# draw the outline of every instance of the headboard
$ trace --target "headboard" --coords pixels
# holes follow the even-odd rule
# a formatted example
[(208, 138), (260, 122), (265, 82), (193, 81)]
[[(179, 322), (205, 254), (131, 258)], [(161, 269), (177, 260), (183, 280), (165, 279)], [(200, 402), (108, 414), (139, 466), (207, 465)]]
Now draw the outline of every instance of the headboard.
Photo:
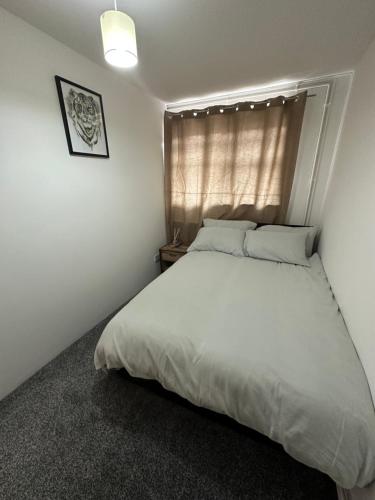
[(295, 228), (302, 227), (314, 227), (309, 225), (307, 226), (303, 225), (289, 224), (280, 224), (262, 223), (257, 223), (257, 228), (260, 227), (268, 225), (280, 226), (291, 227), (297, 227)]

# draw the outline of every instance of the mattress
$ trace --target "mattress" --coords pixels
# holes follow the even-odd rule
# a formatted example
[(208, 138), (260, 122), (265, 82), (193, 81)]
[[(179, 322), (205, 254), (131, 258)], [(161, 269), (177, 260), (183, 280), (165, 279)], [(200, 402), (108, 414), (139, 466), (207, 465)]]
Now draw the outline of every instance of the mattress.
[(342, 487), (365, 486), (375, 479), (375, 412), (366, 377), (331, 290), (318, 255), (312, 255), (310, 268), (212, 252), (192, 252), (185, 256), (143, 290), (110, 321), (99, 340), (95, 354), (95, 368), (124, 368), (133, 376), (159, 381), (166, 389), (171, 390), (195, 404), (224, 414), (280, 443), (289, 454), (300, 461), (327, 474)]

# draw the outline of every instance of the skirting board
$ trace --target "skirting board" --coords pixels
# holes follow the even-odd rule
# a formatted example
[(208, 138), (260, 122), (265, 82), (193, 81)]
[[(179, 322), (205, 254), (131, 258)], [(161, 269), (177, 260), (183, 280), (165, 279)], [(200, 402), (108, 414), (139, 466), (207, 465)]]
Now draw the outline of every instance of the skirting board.
[(365, 488), (354, 488), (350, 490), (347, 490), (337, 486), (338, 500), (375, 500), (375, 483), (372, 483), (371, 485)]

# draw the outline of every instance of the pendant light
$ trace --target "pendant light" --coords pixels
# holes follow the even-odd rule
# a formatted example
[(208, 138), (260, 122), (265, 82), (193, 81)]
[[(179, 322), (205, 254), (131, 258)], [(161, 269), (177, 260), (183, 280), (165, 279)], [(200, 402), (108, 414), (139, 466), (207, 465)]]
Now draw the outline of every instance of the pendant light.
[(122, 68), (128, 68), (136, 65), (138, 61), (136, 40), (135, 25), (133, 19), (125, 13), (117, 10), (117, 1), (114, 0), (114, 4), (115, 10), (109, 10), (104, 12), (100, 18), (103, 46), (105, 60), (111, 65)]

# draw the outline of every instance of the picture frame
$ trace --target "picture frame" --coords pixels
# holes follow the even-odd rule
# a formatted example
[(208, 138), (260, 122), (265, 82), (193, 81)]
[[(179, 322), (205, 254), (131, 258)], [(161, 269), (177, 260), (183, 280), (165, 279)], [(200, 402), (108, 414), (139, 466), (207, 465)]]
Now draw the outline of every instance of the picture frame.
[(70, 155), (101, 158), (109, 158), (109, 153), (107, 136), (102, 97), (100, 94), (83, 86), (68, 80), (55, 74), (55, 79), (63, 123)]

